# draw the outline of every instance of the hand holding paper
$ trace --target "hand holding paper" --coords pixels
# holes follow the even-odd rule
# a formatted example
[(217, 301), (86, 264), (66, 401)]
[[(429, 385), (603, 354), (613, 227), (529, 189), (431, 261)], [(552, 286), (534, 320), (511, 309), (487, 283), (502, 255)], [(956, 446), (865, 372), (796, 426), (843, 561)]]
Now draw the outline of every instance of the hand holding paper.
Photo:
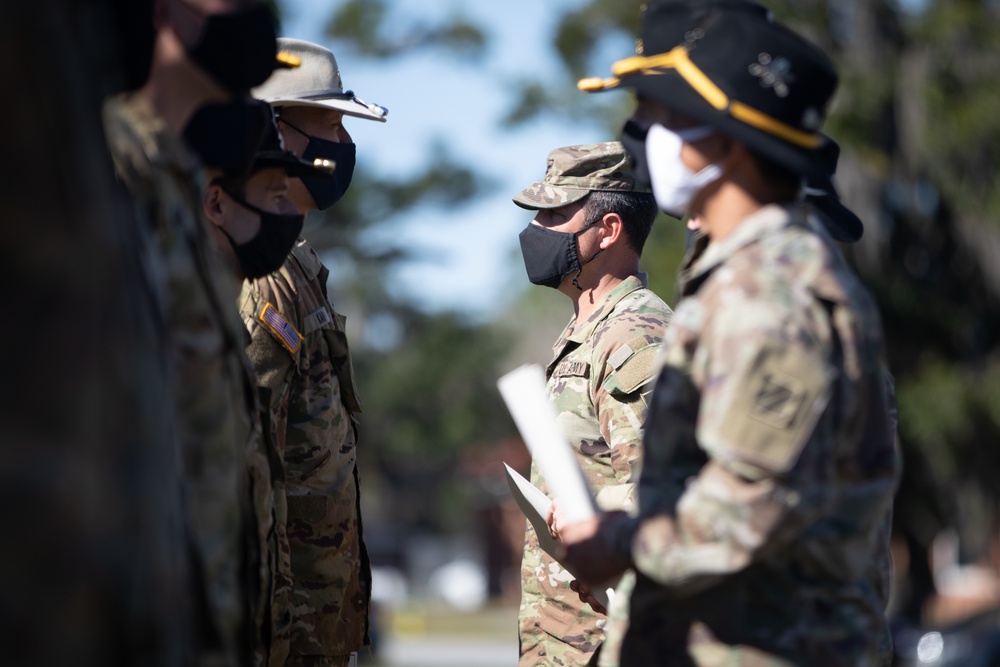
[[(561, 561), (562, 548), (559, 542), (550, 535), (546, 521), (546, 517), (552, 502), (548, 497), (522, 476), (505, 463), (508, 482), (513, 497), (534, 529), (540, 546), (542, 550), (562, 565), (566, 567)], [(599, 587), (595, 587), (590, 591), (596, 601), (606, 609), (614, 595), (613, 587), (609, 587), (603, 590)], [(567, 567), (568, 571), (576, 576), (572, 569)]]

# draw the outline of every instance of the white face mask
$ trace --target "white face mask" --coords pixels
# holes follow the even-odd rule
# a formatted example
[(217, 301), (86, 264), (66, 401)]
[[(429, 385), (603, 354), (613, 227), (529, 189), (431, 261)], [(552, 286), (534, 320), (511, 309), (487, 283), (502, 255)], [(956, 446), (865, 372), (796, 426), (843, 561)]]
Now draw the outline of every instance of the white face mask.
[(646, 150), (649, 174), (654, 195), (660, 210), (679, 219), (689, 212), (689, 208), (694, 198), (705, 186), (721, 177), (723, 168), (718, 164), (710, 164), (695, 174), (683, 163), (681, 156), (682, 144), (702, 139), (716, 133), (715, 129), (708, 126), (700, 126), (674, 131), (668, 129), (659, 124), (653, 124), (648, 131), (646, 141)]

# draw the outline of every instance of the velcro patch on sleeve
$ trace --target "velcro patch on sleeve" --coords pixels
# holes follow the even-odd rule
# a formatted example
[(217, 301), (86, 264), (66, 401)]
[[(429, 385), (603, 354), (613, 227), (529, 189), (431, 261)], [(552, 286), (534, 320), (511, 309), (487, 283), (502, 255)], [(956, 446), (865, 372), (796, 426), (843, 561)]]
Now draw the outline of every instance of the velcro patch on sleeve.
[(623, 363), (629, 359), (634, 352), (633, 348), (627, 343), (619, 347), (608, 359), (608, 363), (616, 370), (620, 368)]
[(618, 348), (608, 359), (608, 364), (614, 370), (608, 374), (603, 386), (605, 390), (614, 395), (629, 395), (636, 391), (653, 380), (655, 373), (660, 345), (648, 343), (645, 338), (634, 340)]
[(614, 374), (619, 385), (625, 393), (631, 393), (653, 379), (658, 351), (658, 346), (650, 345), (640, 350), (630, 357), (628, 361), (616, 370)]
[(300, 348), (303, 341), (303, 336), (289, 323), (288, 323), (271, 303), (267, 302), (262, 309), (258, 318), (287, 350), (295, 356)]
[(762, 348), (756, 356), (747, 373), (728, 378), (728, 382), (736, 383), (734, 399), (727, 409), (716, 413), (716, 428), (709, 429), (719, 434), (716, 442), (728, 452), (726, 456), (754, 465), (772, 473), (784, 473), (791, 469), (799, 457), (802, 448), (812, 435), (812, 431), (829, 400), (834, 372), (822, 359), (798, 346), (772, 344)]

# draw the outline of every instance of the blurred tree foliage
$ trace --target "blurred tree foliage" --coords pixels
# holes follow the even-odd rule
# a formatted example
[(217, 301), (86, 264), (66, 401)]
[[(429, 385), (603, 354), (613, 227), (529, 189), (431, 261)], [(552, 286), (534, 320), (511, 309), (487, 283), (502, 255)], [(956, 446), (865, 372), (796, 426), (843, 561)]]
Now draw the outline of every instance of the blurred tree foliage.
[(425, 48), (441, 49), (456, 57), (479, 59), (486, 45), (486, 36), (482, 29), (460, 16), (455, 16), (445, 23), (436, 25), (417, 22), (399, 25), (393, 30), (394, 23), (388, 20), (390, 13), (389, 4), (384, 0), (348, 0), (335, 11), (327, 26), (327, 35), (338, 42), (349, 43), (360, 56), (380, 58), (403, 56)]
[[(864, 241), (850, 249), (850, 256), (879, 301), (886, 330), (890, 365), (897, 378), (901, 440), (907, 469), (896, 502), (896, 531), (911, 546), (911, 559), (922, 559), (935, 532), (945, 526), (957, 529), (965, 562), (985, 562), (995, 546), (1000, 525), (1000, 454), (994, 444), (1000, 437), (1000, 201), (995, 185), (1000, 147), (1000, 59), (1000, 6), (986, 0), (941, 0), (907, 4), (908, 10), (892, 2), (775, 2), (776, 13), (803, 27), (837, 59), (843, 80), (828, 130), (846, 146), (838, 177), (843, 195), (867, 223)], [(901, 612), (916, 621), (925, 595), (934, 589), (927, 569), (918, 565), (910, 580), (911, 595)]]

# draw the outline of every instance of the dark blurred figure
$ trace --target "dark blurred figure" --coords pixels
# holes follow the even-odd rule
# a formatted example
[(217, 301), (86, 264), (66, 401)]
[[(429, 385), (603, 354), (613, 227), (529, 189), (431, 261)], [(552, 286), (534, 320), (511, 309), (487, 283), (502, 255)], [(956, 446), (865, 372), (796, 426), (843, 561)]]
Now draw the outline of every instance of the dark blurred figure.
[(182, 548), (175, 455), (170, 421), (164, 408), (169, 396), (164, 358), (162, 317), (142, 262), (145, 241), (137, 232), (135, 209), (118, 186), (104, 144), (99, 111), (104, 95), (141, 85), (152, 54), (152, 0), (41, 0), (30, 3), (4, 3), (0, 9), (0, 66), (9, 94), (2, 109), (4, 154), (18, 157), (3, 179), (2, 196), (8, 208), (0, 248), (8, 312), (19, 321), (0, 335), (0, 363), (5, 381), (0, 392), (0, 431), (3, 435), (0, 496), (8, 509), (2, 557), (0, 627), (4, 627), (6, 665), (189, 665), (190, 641), (186, 628), (185, 560)]
[(106, 138), (119, 176), (135, 200), (142, 246), (139, 261), (149, 288), (149, 297), (162, 315), (161, 337), (171, 394), (161, 405), (173, 423), (172, 465), (165, 468), (179, 477), (179, 504), (191, 581), (181, 589), (190, 600), (189, 624), (199, 665), (243, 665), (267, 660), (272, 549), (268, 545), (273, 525), (272, 479), (276, 473), (257, 416), (256, 395), (242, 349), (245, 333), (234, 305), (238, 284), (223, 247), (215, 242), (201, 213), (207, 167), (234, 178), (247, 176), (272, 118), (268, 106), (249, 98), (249, 88), (264, 81), (277, 65), (274, 17), (266, 6), (250, 0), (156, 0), (153, 6), (154, 45), (148, 76), (140, 89), (110, 98), (105, 105)]

